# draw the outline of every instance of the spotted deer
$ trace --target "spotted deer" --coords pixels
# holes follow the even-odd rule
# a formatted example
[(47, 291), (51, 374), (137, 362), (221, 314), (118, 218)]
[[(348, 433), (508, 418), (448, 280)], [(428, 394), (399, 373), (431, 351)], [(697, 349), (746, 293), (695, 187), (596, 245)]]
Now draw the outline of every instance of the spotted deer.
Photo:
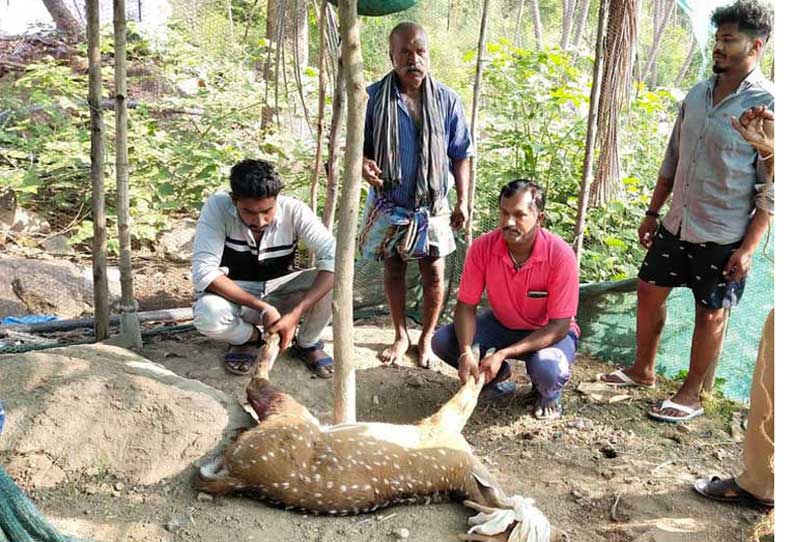
[[(259, 417), (259, 424), (243, 433), (215, 460), (201, 467), (194, 485), (201, 491), (217, 495), (243, 493), (285, 508), (313, 514), (346, 515), (368, 512), (397, 503), (410, 502), (430, 502), (443, 497), (463, 498), (465, 503), (479, 512), (479, 517), (512, 508), (510, 502), (481, 462), (477, 459), (461, 432), (476, 405), (483, 382), (470, 378), (451, 399), (434, 414), (412, 426), (368, 422), (323, 426), (303, 405), (269, 383), (269, 372), (278, 354), (278, 335), (270, 336), (261, 350), (253, 376), (246, 389), (248, 401)], [(483, 534), (487, 530), (461, 536), (463, 540), (481, 541), (546, 540), (565, 540), (562, 532), (551, 527), (537, 508), (531, 507), (545, 523), (546, 537), (518, 538), (510, 535), (522, 521), (513, 521), (504, 532)]]

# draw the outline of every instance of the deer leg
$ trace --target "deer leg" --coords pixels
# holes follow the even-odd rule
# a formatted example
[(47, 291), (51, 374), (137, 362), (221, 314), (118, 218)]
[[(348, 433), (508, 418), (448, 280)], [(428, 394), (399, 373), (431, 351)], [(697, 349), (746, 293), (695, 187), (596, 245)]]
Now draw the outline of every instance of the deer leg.
[(472, 542), (505, 542), (509, 539), (502, 533), (493, 536), (489, 535), (477, 534), (473, 533), (471, 534), (459, 534), (458, 537), (459, 540)]
[(449, 401), (444, 405), (432, 416), (420, 423), (430, 425), (441, 429), (447, 432), (451, 432), (460, 433), (476, 407), (478, 398), (484, 382), (483, 378), (476, 380), (470, 376), (467, 381)]

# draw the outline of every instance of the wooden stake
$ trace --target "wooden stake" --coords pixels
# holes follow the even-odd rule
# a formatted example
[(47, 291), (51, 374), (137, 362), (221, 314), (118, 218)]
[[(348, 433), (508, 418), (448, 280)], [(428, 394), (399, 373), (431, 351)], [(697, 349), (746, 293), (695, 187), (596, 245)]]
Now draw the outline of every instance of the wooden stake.
[(574, 235), (574, 249), (577, 259), (577, 265), (580, 261), (582, 249), (586, 214), (590, 189), (592, 181), (592, 169), (594, 158), (594, 151), (597, 128), (597, 116), (600, 99), (606, 21), (610, 0), (602, 0), (599, 13), (593, 78), (591, 89), (586, 140), (586, 148), (583, 169), (583, 178), (579, 198), (576, 225)]
[(483, 4), (479, 39), (478, 46), (477, 64), (473, 94), (471, 122), (471, 128), (472, 146), (474, 153), (471, 159), (471, 169), (469, 195), (468, 210), (468, 221), (465, 239), (467, 250), (471, 245), (473, 240), (474, 204), (476, 192), (477, 158), (477, 126), (479, 102), (483, 65), (483, 58), (487, 29), (489, 0), (484, 0)]
[(353, 354), (353, 290), (355, 245), (358, 220), (361, 174), (363, 162), (364, 118), (367, 97), (365, 87), (357, 10), (357, 0), (339, 0), (339, 9), (342, 43), (342, 55), (348, 102), (344, 178), (339, 212), (340, 216), (336, 250), (335, 283), (333, 295), (333, 319), (335, 370), (334, 377), (334, 423), (355, 423), (355, 370)]
[(95, 328), (95, 335), (98, 342), (108, 338), (109, 302), (109, 292), (107, 274), (107, 241), (104, 182), (104, 161), (105, 157), (104, 136), (104, 128), (100, 103), (102, 94), (99, 18), (99, 0), (86, 0), (87, 16), (87, 33), (89, 76), (89, 88), (88, 98), (91, 121), (91, 162), (90, 175), (92, 182), (93, 254), (93, 277)]

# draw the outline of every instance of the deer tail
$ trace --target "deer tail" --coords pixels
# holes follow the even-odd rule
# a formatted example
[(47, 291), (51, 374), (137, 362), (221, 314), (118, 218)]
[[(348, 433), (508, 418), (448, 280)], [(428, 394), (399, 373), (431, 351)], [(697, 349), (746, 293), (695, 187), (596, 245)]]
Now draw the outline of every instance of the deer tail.
[(239, 482), (232, 476), (225, 467), (223, 455), (219, 455), (211, 461), (201, 466), (193, 481), (193, 487), (199, 491), (214, 495), (224, 495), (241, 489)]

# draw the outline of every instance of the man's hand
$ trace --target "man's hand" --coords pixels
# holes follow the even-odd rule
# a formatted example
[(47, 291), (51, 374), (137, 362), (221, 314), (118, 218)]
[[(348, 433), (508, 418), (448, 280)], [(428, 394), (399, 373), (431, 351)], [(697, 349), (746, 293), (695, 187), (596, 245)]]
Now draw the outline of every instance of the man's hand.
[(658, 220), (656, 217), (646, 216), (642, 222), (638, 230), (640, 244), (647, 250), (651, 247), (653, 236), (658, 226)]
[(744, 139), (760, 153), (764, 156), (772, 154), (774, 150), (774, 113), (765, 106), (755, 106), (744, 111), (738, 120), (731, 116), (731, 123), (736, 130), (741, 134)]
[(479, 378), (479, 370), (476, 359), (472, 351), (470, 350), (463, 354), (462, 354), (458, 361), (459, 366), (458, 369), (458, 373), (461, 384), (466, 384), (469, 375), (473, 376), (477, 381)]
[(260, 311), (261, 317), (261, 324), (264, 330), (266, 331), (282, 317), (280, 313), (275, 306), (271, 305), (267, 305)]
[(383, 182), (379, 177), (382, 171), (374, 160), (364, 158), (363, 161), (362, 172), (362, 176), (370, 185), (379, 190), (383, 188)]
[(492, 354), (488, 355), (479, 362), (479, 369), (482, 373), (485, 379), (486, 384), (494, 379), (506, 357), (499, 351), (497, 351)]
[(729, 281), (739, 281), (746, 277), (750, 270), (752, 259), (752, 252), (741, 247), (732, 254), (725, 267), (723, 270), (723, 274)]
[(451, 215), (450, 222), (453, 229), (460, 229), (465, 227), (467, 223), (468, 218), (468, 203), (464, 201), (458, 201)]
[(280, 337), (280, 351), (283, 351), (292, 343), (301, 314), (291, 311), (284, 315), (267, 330), (272, 333), (278, 333)]

